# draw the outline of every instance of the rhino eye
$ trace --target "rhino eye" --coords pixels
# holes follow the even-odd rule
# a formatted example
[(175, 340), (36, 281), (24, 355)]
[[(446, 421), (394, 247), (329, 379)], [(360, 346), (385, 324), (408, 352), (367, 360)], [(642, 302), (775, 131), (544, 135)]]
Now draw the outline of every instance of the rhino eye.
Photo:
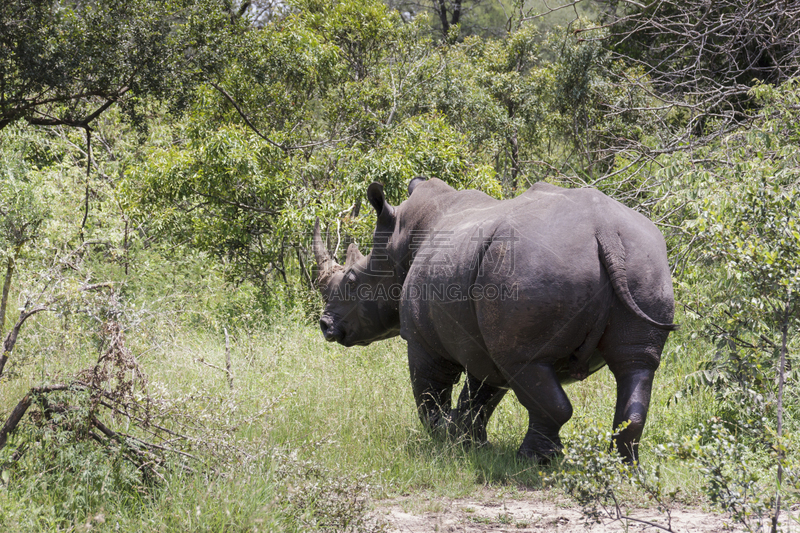
[(347, 274), (346, 279), (346, 283), (350, 286), (356, 285), (355, 284), (357, 280), (355, 275), (351, 272)]

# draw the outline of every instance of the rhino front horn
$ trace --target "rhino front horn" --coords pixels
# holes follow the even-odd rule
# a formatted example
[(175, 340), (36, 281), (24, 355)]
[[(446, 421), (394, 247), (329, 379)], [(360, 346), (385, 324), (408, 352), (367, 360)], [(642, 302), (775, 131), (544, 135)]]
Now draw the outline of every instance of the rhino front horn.
[(319, 277), (322, 278), (330, 271), (334, 263), (334, 261), (329, 254), (321, 236), (320, 223), (319, 218), (316, 218), (313, 235), (312, 246), (313, 251), (319, 271)]

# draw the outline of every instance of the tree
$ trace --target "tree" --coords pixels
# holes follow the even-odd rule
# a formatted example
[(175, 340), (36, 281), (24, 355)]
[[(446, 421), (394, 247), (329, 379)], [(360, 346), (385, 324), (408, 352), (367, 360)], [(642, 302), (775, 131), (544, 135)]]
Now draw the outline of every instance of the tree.
[(640, 98), (613, 82), (626, 75), (624, 66), (607, 67), (607, 55), (598, 42), (581, 42), (560, 28), (545, 38), (531, 25), (523, 25), (500, 39), (471, 36), (459, 42), (440, 43), (428, 36), (425, 16), (406, 22), (380, 2), (295, 0), (292, 13), (279, 21), (250, 27), (229, 36), (227, 66), (197, 90), (185, 123), (176, 127), (169, 136), (183, 141), (158, 144), (127, 176), (122, 190), (131, 214), (150, 229), (193, 244), (223, 260), (235, 278), (257, 280), (263, 286), (275, 274), (286, 281), (288, 268), (303, 272), (305, 240), (314, 216), (337, 221), (337, 241), (368, 238), (371, 212), (359, 210), (364, 189), (372, 179), (383, 182), (392, 201), (403, 201), (406, 181), (421, 173), (439, 177), (457, 187), (478, 187), (494, 195), (517, 191), (534, 179), (580, 171), (585, 182), (609, 168), (615, 161), (611, 148), (622, 138), (638, 140), (646, 129), (636, 113), (606, 116), (609, 103)]
[[(462, 7), (462, 0), (434, 0), (433, 4), (433, 8), (437, 15), (442, 25), (441, 31), (445, 37), (449, 36), (451, 27), (459, 25), (461, 21)], [(448, 14), (450, 18), (448, 20)]]
[[(39, 237), (41, 228), (49, 215), (48, 200), (41, 182), (29, 174), (28, 165), (24, 157), (24, 141), (16, 135), (0, 138), (0, 259), (5, 260), (5, 269), (0, 300), (0, 342), (3, 342), (0, 358), (0, 374), (1, 376), (14, 342), (5, 343), (7, 311), (12, 282), (25, 247)], [(19, 326), (25, 321), (26, 317), (19, 322)], [(9, 337), (15, 332), (13, 327)]]
[(730, 102), (733, 96), (741, 96), (752, 86), (754, 79), (764, 83), (779, 84), (797, 75), (800, 62), (798, 55), (797, 21), (800, 14), (800, 5), (794, 2), (763, 2), (755, 0), (723, 0), (714, 2), (659, 0), (641, 4), (620, 0), (598, 0), (601, 10), (600, 22), (613, 25), (609, 40), (612, 50), (624, 57), (643, 65), (661, 93), (685, 97), (696, 102), (718, 102), (723, 99)]
[[(230, 34), (250, 24), (242, 11), (253, 3), (245, 3), (236, 7), (226, 0), (133, 0), (126, 2), (103, 0), (88, 2), (73, 0), (11, 0), (0, 4), (0, 131), (19, 121), (38, 127), (64, 126), (84, 130), (86, 177), (80, 237), (83, 242), (92, 192), (90, 174), (95, 166), (92, 135), (97, 119), (115, 105), (123, 111), (123, 116), (144, 129), (146, 116), (155, 106), (179, 111), (192, 97), (197, 81), (213, 75), (223, 60)], [(7, 267), (13, 270), (13, 256)]]
[[(784, 397), (797, 394), (797, 373), (788, 373), (797, 357), (792, 351), (800, 332), (800, 186), (800, 173), (796, 163), (800, 155), (797, 145), (800, 92), (796, 80), (778, 88), (758, 84), (750, 94), (763, 108), (752, 128), (742, 127), (707, 146), (695, 149), (690, 160), (685, 153), (660, 159), (666, 175), (679, 176), (680, 188), (669, 201), (671, 210), (682, 204), (691, 211), (679, 210), (687, 236), (679, 253), (695, 255), (680, 277), (680, 285), (695, 287), (686, 297), (687, 305), (702, 317), (717, 345), (716, 354), (700, 364), (700, 369), (686, 380), (689, 390), (709, 386), (716, 394), (716, 436), (758, 449), (766, 445), (773, 451), (771, 463), (776, 469), (776, 492), (764, 498), (762, 491), (749, 492), (754, 502), (744, 501), (734, 492), (720, 500), (724, 505), (737, 506), (753, 503), (768, 511), (772, 504), (772, 531), (776, 530), (786, 487), (782, 486), (788, 447)], [(745, 481), (755, 487), (752, 465), (742, 465), (741, 470), (747, 473)], [(729, 489), (717, 483), (711, 490)], [(706, 468), (713, 464), (709, 455)], [(730, 447), (721, 440), (716, 444)]]
[(754, 82), (780, 84), (800, 74), (800, 40), (797, 35), (800, 6), (797, 2), (765, 2), (758, 0), (687, 1), (657, 0), (641, 3), (624, 0), (596, 0), (600, 13), (598, 20), (601, 25), (610, 28), (606, 43), (614, 58), (642, 68), (640, 78), (634, 81), (652, 85), (656, 98), (649, 106), (664, 109), (662, 121), (679, 132), (672, 146), (684, 145), (690, 136), (696, 142), (704, 137), (713, 137), (755, 117), (758, 107), (749, 91)]
[(204, 46), (214, 43), (213, 35), (201, 40), (199, 30), (210, 32), (235, 24), (226, 8), (231, 9), (225, 0), (148, 0), (79, 2), (74, 0), (10, 0), (0, 4), (0, 130), (19, 119), (33, 125), (65, 125), (87, 129), (97, 117), (115, 103), (123, 106), (132, 117), (146, 101), (146, 96), (155, 96), (179, 103), (187, 94), (199, 70), (210, 68), (212, 56)]
[[(490, 0), (387, 0), (387, 4), (390, 8), (399, 12), (405, 21), (409, 21), (422, 13), (430, 13), (436, 30), (444, 40), (453, 39), (469, 35), (494, 36), (498, 37), (504, 34), (507, 30), (508, 19), (511, 13), (510, 2)], [(452, 30), (458, 28), (456, 32), (451, 34)]]
[(421, 173), (437, 176), (458, 187), (480, 187), (497, 196), (500, 192), (491, 167), (471, 160), (467, 137), (428, 105), (429, 90), (436, 81), (443, 60), (426, 36), (423, 19), (406, 24), (380, 2), (297, 0), (294, 12), (281, 22), (250, 28), (234, 41), (236, 54), (230, 57), (227, 69), (199, 90), (185, 125), (172, 133), (186, 142), (164, 144), (150, 151), (144, 163), (128, 173), (122, 190), (131, 214), (152, 230), (191, 243), (223, 260), (234, 280), (255, 280), (262, 288), (274, 279), (290, 282), (291, 270), (304, 278), (308, 231), (315, 216), (335, 221), (337, 242), (355, 238), (364, 241), (371, 233), (371, 211), (359, 209), (367, 185), (374, 180), (383, 181), (393, 201), (403, 201), (408, 180)]
[(727, 275), (736, 279), (737, 290), (731, 302), (729, 314), (735, 325), (734, 330), (744, 330), (745, 334), (757, 336), (759, 340), (754, 342), (743, 341), (737, 334), (725, 334), (732, 352), (758, 370), (762, 368), (767, 378), (744, 384), (746, 391), (753, 387), (760, 394), (769, 393), (775, 420), (773, 448), (777, 451), (777, 485), (771, 531), (776, 532), (780, 511), (784, 463), (786, 452), (784, 440), (784, 400), (788, 351), (791, 338), (797, 336), (800, 323), (800, 223), (795, 215), (800, 211), (800, 190), (797, 186), (797, 175), (787, 184), (781, 175), (777, 180), (766, 176), (745, 184), (737, 205), (730, 207), (731, 215), (720, 221), (720, 213), (712, 208), (706, 211), (708, 218), (714, 221), (708, 231), (717, 239), (718, 246), (715, 250), (726, 264)]

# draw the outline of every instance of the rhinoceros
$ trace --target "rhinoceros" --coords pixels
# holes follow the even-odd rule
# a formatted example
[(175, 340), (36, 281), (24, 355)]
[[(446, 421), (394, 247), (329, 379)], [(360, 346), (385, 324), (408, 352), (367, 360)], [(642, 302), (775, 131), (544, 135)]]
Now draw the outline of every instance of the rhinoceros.
[[(627, 462), (638, 462), (638, 445), (647, 416), (653, 381), (669, 331), (675, 330), (673, 290), (665, 243), (661, 233), (649, 219), (592, 188), (564, 189), (542, 181), (513, 199), (497, 200), (477, 190), (456, 190), (440, 180), (417, 177), (408, 184), (408, 198), (396, 207), (388, 203), (381, 183), (371, 183), (366, 195), (377, 216), (372, 252), (364, 257), (353, 243), (348, 248), (344, 267), (328, 254), (317, 219), (312, 242), (318, 269), (317, 283), (326, 304), (319, 323), (325, 339), (347, 346), (362, 345), (399, 335), (406, 340), (412, 389), (420, 419), (428, 429), (447, 428), (447, 432), (477, 443), (486, 443), (486, 423), (509, 388), (529, 413), (529, 426), (517, 455), (542, 462), (549, 461), (563, 449), (558, 433), (574, 412), (562, 385), (581, 380), (607, 365), (617, 380), (617, 396), (613, 428), (628, 424), (616, 437), (617, 450)], [(467, 376), (455, 407), (451, 409), (452, 389), (465, 371)]]

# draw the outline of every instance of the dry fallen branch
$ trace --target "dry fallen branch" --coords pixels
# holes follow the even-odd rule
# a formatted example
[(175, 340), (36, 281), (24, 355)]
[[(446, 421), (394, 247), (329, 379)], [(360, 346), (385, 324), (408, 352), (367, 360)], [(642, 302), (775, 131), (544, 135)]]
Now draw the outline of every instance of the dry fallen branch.
[[(199, 462), (201, 458), (164, 443), (193, 441), (190, 437), (152, 424), (149, 434), (159, 440), (161, 443), (149, 442), (142, 437), (138, 437), (112, 429), (98, 418), (97, 411), (89, 413), (88, 421), (90, 426), (98, 430), (100, 434), (89, 431), (87, 435), (103, 447), (121, 449), (124, 457), (147, 476), (163, 479), (162, 475), (158, 470), (168, 467), (167, 455), (173, 455)], [(53, 425), (51, 414), (55, 412), (63, 413), (76, 409), (69, 405), (51, 406), (47, 397), (50, 393), (69, 391), (79, 391), (88, 392), (91, 397), (115, 397), (112, 403), (98, 401), (94, 403), (107, 409), (114, 415), (128, 416), (131, 421), (146, 422), (145, 418), (129, 416), (133, 405), (120, 402), (118, 397), (90, 384), (76, 381), (70, 384), (59, 384), (32, 388), (14, 408), (0, 431), (0, 449), (4, 448), (10, 435), (15, 431), (35, 401), (41, 404), (43, 416), (39, 417), (45, 423)], [(180, 460), (176, 466), (187, 472), (195, 471)], [(167, 439), (165, 435), (178, 438)], [(71, 430), (70, 426), (61, 429)]]
[[(236, 431), (244, 424), (263, 422), (265, 414), (277, 403), (278, 399), (269, 400), (264, 408), (251, 417), (238, 416), (239, 407), (233, 398), (193, 393), (175, 396), (161, 392), (154, 394), (148, 389), (149, 384), (133, 353), (126, 344), (125, 329), (119, 321), (124, 314), (110, 284), (92, 284), (79, 288), (81, 292), (110, 288), (112, 292), (103, 295), (98, 331), (101, 349), (94, 365), (57, 384), (31, 388), (9, 414), (0, 431), (0, 450), (6, 446), (12, 434), (26, 428), (9, 460), (13, 464), (30, 448), (29, 444), (57, 431), (67, 439), (59, 442), (86, 442), (103, 448), (133, 466), (147, 482), (162, 479), (165, 470), (176, 468), (192, 474), (198, 464), (215, 469), (253, 460), (264, 455), (263, 443), (239, 443), (235, 437)], [(226, 369), (200, 361), (225, 373), (231, 387), (230, 337), (226, 335)], [(17, 334), (26, 318), (49, 307), (27, 305), (16, 327)], [(11, 344), (17, 339), (12, 330)]]
[(0, 431), (0, 450), (4, 447), (7, 441), (8, 436), (13, 432), (29, 408), (35, 396), (55, 391), (62, 391), (70, 389), (68, 385), (59, 384), (45, 387), (33, 387), (14, 408)]
[[(18, 427), (33, 404), (39, 404), (41, 416), (29, 416), (32, 423), (74, 433), (76, 439), (88, 437), (103, 447), (116, 450), (148, 479), (164, 479), (159, 470), (167, 467), (169, 454), (179, 457), (178, 466), (186, 471), (192, 471), (182, 460), (198, 458), (164, 442), (178, 437), (178, 442), (191, 442), (195, 439), (150, 423), (151, 414), (149, 408), (152, 401), (145, 389), (147, 382), (132, 353), (125, 345), (124, 330), (114, 318), (114, 312), (108, 312), (109, 318), (102, 323), (100, 333), (104, 348), (93, 368), (82, 371), (71, 382), (32, 388), (14, 408), (0, 431), (0, 450), (6, 445), (9, 437)], [(113, 418), (122, 418), (146, 429), (155, 442), (148, 442), (145, 438), (122, 434), (102, 422), (100, 415), (106, 409)], [(43, 305), (22, 311), (20, 320), (10, 333), (5, 348), (12, 348), (22, 323), (32, 314), (47, 309)], [(49, 399), (50, 394), (71, 391), (88, 394), (88, 410), (78, 408), (86, 397), (61, 397), (54, 403)], [(52, 416), (53, 412), (84, 417), (82, 423), (76, 425), (67, 417), (57, 421)], [(86, 285), (81, 290), (91, 291), (111, 286), (107, 284)], [(83, 435), (77, 430), (80, 426), (90, 428)], [(116, 303), (113, 292), (109, 297), (112, 304)]]
[[(65, 298), (62, 294), (45, 298), (45, 302), (31, 306), (31, 302), (26, 302), (25, 306), (20, 310), (20, 315), (16, 323), (8, 333), (2, 345), (2, 354), (0, 354), (0, 377), (2, 377), (5, 366), (14, 350), (22, 327), (29, 318), (41, 312), (52, 310), (53, 306)], [(115, 285), (111, 282), (100, 283), (84, 285), (78, 288), (78, 292), (90, 292), (97, 291), (101, 289), (113, 289)]]

